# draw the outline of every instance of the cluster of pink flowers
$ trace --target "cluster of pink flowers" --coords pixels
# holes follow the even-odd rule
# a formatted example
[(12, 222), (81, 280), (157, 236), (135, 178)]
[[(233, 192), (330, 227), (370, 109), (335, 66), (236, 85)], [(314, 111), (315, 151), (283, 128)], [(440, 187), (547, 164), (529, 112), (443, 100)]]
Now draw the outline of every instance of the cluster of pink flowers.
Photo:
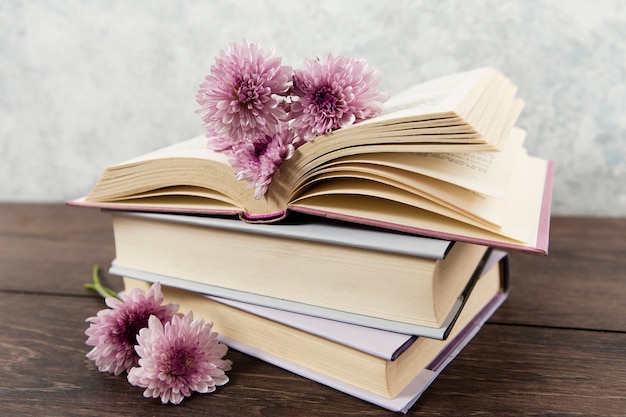
[(293, 155), (295, 149), (318, 136), (372, 117), (380, 113), (387, 96), (376, 91), (378, 71), (368, 69), (367, 61), (328, 54), (323, 62), (318, 59), (305, 59), (303, 70), (295, 70), (289, 66), (282, 65), (282, 59), (275, 55), (274, 47), (265, 53), (258, 44), (245, 41), (239, 44), (232, 43), (228, 51), (222, 50), (199, 88), (196, 98), (201, 107), (198, 112), (202, 117), (211, 149), (227, 154), (239, 180), (248, 180), (257, 200), (265, 194), (274, 175), (278, 174), (279, 166)]
[(127, 371), (127, 379), (132, 385), (145, 388), (144, 397), (160, 398), (163, 403), (178, 404), (193, 392), (206, 393), (212, 392), (219, 386), (226, 384), (229, 379), (224, 372), (231, 369), (232, 361), (223, 359), (229, 348), (217, 340), (218, 333), (212, 331), (212, 325), (199, 318), (194, 320), (191, 312), (184, 315), (178, 313), (179, 306), (174, 304), (163, 304), (163, 297), (159, 283), (154, 283), (148, 293), (136, 288), (121, 299), (109, 296), (104, 300), (109, 308), (99, 311), (96, 316), (86, 319), (90, 324), (85, 333), (88, 337), (86, 344), (93, 347), (86, 357), (94, 361), (99, 370), (117, 375)]

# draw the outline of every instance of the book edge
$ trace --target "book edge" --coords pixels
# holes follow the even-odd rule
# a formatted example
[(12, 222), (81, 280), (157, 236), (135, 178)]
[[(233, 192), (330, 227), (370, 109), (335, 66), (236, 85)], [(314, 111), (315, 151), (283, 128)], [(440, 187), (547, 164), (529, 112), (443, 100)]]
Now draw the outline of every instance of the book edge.
[[(427, 337), (442, 340), (447, 338), (473, 289), (474, 285), (489, 268), (493, 253), (503, 253), (493, 250), (488, 250), (476, 267), (471, 278), (451, 310), (443, 324), (438, 328), (405, 323), (317, 306), (236, 290), (185, 280), (120, 266), (113, 261), (109, 270), (112, 275), (124, 276), (149, 282), (159, 282), (164, 285), (187, 290), (206, 295), (218, 301), (282, 323), (300, 328), (294, 321), (298, 318), (293, 315), (313, 317), (324, 320), (340, 321), (347, 324), (360, 326), (411, 336)], [(392, 359), (400, 353), (400, 347), (393, 352), (386, 351), (368, 350), (372, 354), (387, 359)], [(278, 319), (276, 314), (270, 310), (281, 310), (284, 318)], [(364, 351), (369, 348), (356, 344), (351, 346)], [(319, 335), (334, 340), (340, 343), (346, 343), (327, 335)]]
[(509, 262), (507, 253), (499, 251), (494, 251), (491, 260), (500, 257), (496, 262), (501, 265), (501, 290), (474, 318), (437, 356), (431, 363), (427, 366), (394, 398), (388, 398), (373, 393), (307, 368), (303, 366), (257, 349), (224, 336), (220, 335), (221, 341), (236, 350), (252, 356), (271, 364), (344, 393), (389, 410), (406, 414), (443, 370), (449, 365), (476, 335), (482, 327), (508, 297), (510, 282)]
[(555, 165), (554, 161), (548, 160), (546, 166), (544, 185), (537, 229), (537, 237), (534, 243), (524, 244), (509, 243), (494, 239), (477, 238), (463, 235), (416, 227), (408, 226), (343, 214), (337, 214), (323, 210), (303, 207), (289, 207), (289, 210), (314, 216), (325, 217), (353, 223), (362, 224), (414, 234), (432, 238), (454, 241), (460, 241), (497, 248), (503, 250), (509, 250), (540, 255), (548, 255), (551, 208)]
[(81, 197), (65, 201), (65, 204), (69, 206), (98, 209), (109, 212), (126, 212), (145, 213), (149, 212), (154, 213), (161, 213), (199, 215), (234, 216), (240, 216), (243, 212), (238, 208), (229, 209), (216, 209), (194, 208), (182, 207), (178, 208), (174, 207), (165, 207), (160, 205), (150, 204), (111, 203), (101, 202), (91, 202), (86, 200), (86, 196)]
[(153, 220), (187, 224), (242, 233), (253, 233), (261, 235), (344, 246), (387, 252), (436, 260), (443, 259), (449, 250), (453, 242), (448, 240), (420, 236), (413, 234), (407, 234), (396, 230), (379, 228), (355, 223), (342, 222), (332, 223), (322, 217), (317, 216), (312, 220), (305, 223), (295, 223), (281, 222), (269, 224), (259, 223), (252, 224), (233, 218), (225, 218), (179, 214), (132, 212), (116, 211), (110, 214), (140, 217)]
[[(236, 290), (176, 278), (126, 267), (120, 266), (113, 261), (109, 269), (110, 274), (125, 277), (123, 276), (149, 282), (159, 282), (164, 285), (217, 297), (290, 312), (310, 316), (326, 319), (408, 335), (414, 335), (439, 339), (444, 339), (456, 316), (457, 312), (451, 312), (444, 326), (437, 328), (417, 325), (341, 311), (324, 307), (317, 306)], [(458, 299), (454, 306), (455, 309), (459, 309), (463, 301)]]

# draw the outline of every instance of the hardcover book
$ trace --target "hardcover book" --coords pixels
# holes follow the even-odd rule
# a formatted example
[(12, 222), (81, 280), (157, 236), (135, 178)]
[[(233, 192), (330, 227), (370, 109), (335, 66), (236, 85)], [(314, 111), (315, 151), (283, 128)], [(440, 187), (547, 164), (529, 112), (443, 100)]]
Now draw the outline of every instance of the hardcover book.
[[(193, 292), (162, 286), (165, 301), (179, 304), (182, 311), (192, 310), (195, 316), (213, 322), (213, 329), (218, 332), (221, 340), (232, 348), (361, 399), (393, 411), (407, 412), (440, 373), (474, 337), (482, 326), (504, 301), (508, 294), (509, 283), (508, 258), (504, 252), (494, 251), (484, 266), (484, 270), (448, 339), (442, 340), (393, 333), (311, 317), (214, 297), (209, 297)], [(126, 291), (136, 287), (147, 289), (150, 284), (139, 280), (125, 279)]]
[(265, 194), (258, 199), (245, 181), (238, 181), (226, 155), (208, 149), (206, 136), (195, 138), (106, 168), (89, 195), (69, 203), (80, 205), (113, 209), (239, 216), (249, 222), (278, 222), (293, 211), (389, 228), (444, 239), (465, 241), (543, 254), (547, 252), (553, 169), (552, 162), (528, 155), (523, 145), (526, 132), (514, 126), (522, 107), (521, 101), (515, 97), (516, 86), (494, 68), (481, 68), (422, 83), (390, 99), (380, 115), (318, 137), (298, 148), (290, 159), (283, 162)]
[(446, 241), (340, 222), (326, 221), (315, 217), (279, 224), (249, 224), (236, 219), (180, 215), (113, 211), (112, 215), (117, 257), (109, 270), (113, 274), (221, 296), (227, 298), (378, 328), (444, 339), (453, 324), (482, 267), (488, 248), (470, 243)]

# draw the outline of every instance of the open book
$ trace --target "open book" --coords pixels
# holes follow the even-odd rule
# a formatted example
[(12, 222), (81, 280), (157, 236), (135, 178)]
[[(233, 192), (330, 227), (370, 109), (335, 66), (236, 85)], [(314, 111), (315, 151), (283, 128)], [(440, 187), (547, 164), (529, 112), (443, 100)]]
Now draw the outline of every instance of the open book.
[(522, 107), (521, 101), (515, 98), (516, 88), (507, 78), (492, 68), (484, 68), (437, 79), (416, 86), (390, 99), (381, 115), (322, 136), (298, 148), (292, 157), (283, 163), (265, 195), (257, 200), (247, 183), (237, 180), (226, 156), (208, 149), (205, 137), (198, 137), (107, 168), (91, 192), (72, 204), (127, 210), (239, 215), (247, 221), (276, 221), (293, 211), (379, 226), (430, 236), (542, 253), (547, 251), (553, 168), (552, 163), (528, 155), (523, 145), (526, 132), (514, 126)]

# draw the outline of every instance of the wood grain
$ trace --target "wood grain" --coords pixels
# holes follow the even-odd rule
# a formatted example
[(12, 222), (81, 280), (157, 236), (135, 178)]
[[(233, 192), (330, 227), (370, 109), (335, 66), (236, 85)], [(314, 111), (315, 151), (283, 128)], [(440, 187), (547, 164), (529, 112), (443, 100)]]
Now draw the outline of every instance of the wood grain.
[[(110, 218), (98, 210), (81, 209), (60, 204), (27, 204), (5, 203), (0, 205), (0, 266), (2, 273), (0, 277), (0, 290), (23, 291), (43, 293), (86, 295), (81, 284), (90, 280), (92, 265), (98, 264), (107, 269), (114, 256), (114, 241)], [(122, 289), (121, 280), (114, 280), (110, 283), (117, 289)]]
[[(86, 357), (85, 319), (104, 307), (101, 299), (81, 288), (89, 280), (93, 263), (107, 266), (115, 253), (109, 217), (101, 212), (55, 204), (27, 204), (5, 203), (0, 205), (0, 343), (0, 415), (5, 416), (160, 416), (392, 416), (390, 412), (234, 351), (228, 355), (234, 362), (230, 383), (209, 395), (194, 395), (178, 406), (163, 406), (157, 400), (143, 399), (139, 388), (130, 386), (123, 377), (100, 373)], [(626, 219), (574, 218), (553, 218), (550, 254), (546, 257), (512, 253), (513, 286), (510, 299), (415, 405), (408, 415), (449, 416), (530, 415), (543, 416), (623, 416), (626, 409), (626, 304)], [(120, 280), (105, 275), (113, 287), (121, 288)]]
[(515, 253), (511, 253), (512, 286), (510, 298), (493, 319), (493, 321), (540, 326), (619, 331), (626, 332), (626, 307), (623, 302), (626, 298), (626, 219), (575, 218), (557, 217), (552, 220), (550, 251), (546, 257)]

